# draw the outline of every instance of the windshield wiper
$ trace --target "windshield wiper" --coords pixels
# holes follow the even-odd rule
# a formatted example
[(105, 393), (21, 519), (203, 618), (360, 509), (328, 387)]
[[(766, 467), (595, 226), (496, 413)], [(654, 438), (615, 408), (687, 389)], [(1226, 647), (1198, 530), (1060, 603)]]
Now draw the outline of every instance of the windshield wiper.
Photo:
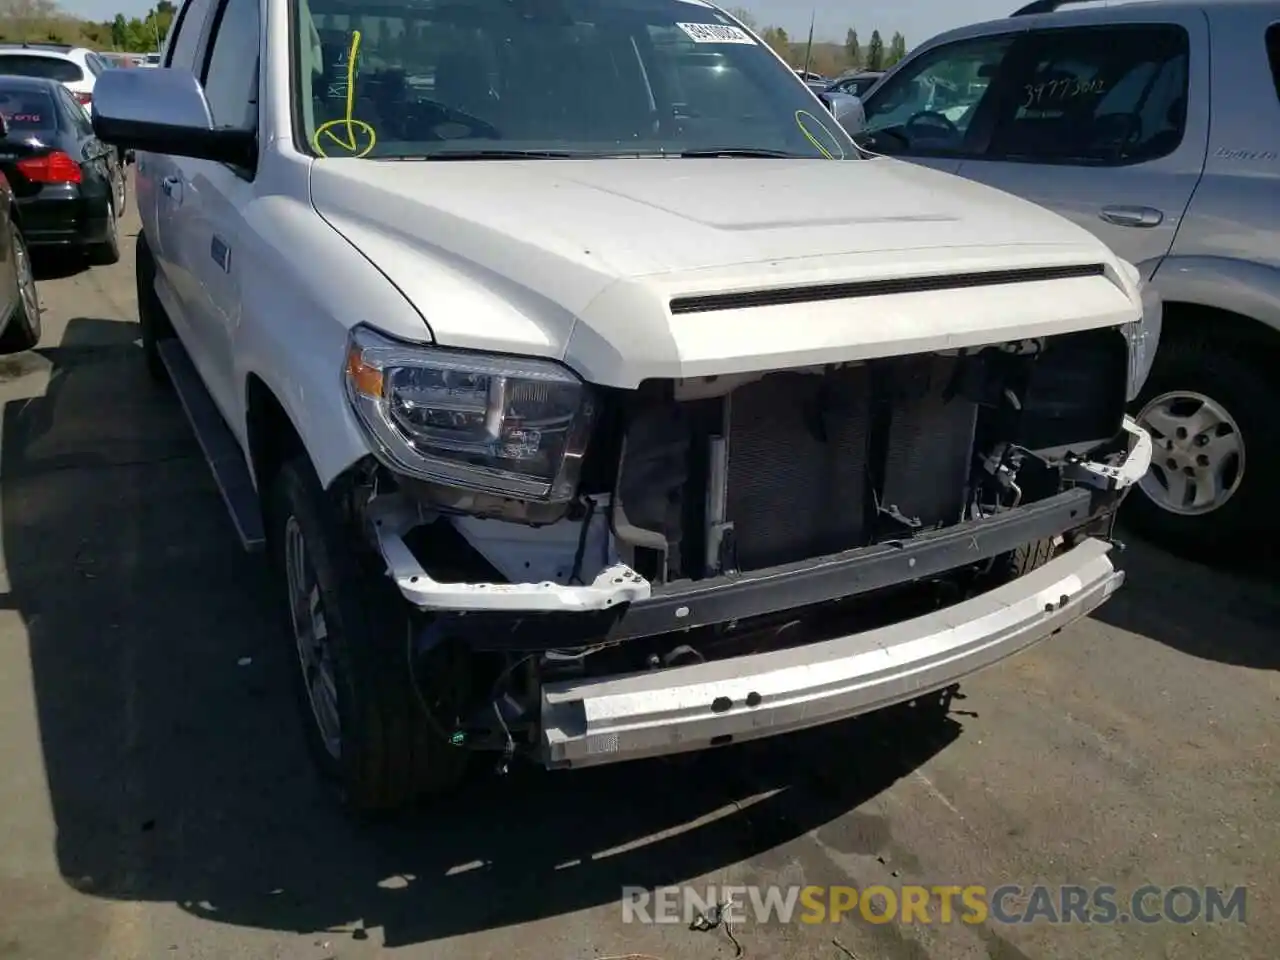
[(538, 159), (576, 159), (597, 157), (601, 154), (559, 150), (543, 150), (482, 149), (461, 151), (444, 151), (437, 153), (376, 158), (399, 161), (442, 160), (515, 160)]
[(709, 158), (722, 157), (811, 159), (804, 155), (785, 151), (755, 148), (735, 147), (723, 148), (697, 148), (680, 151), (677, 155), (684, 158)]

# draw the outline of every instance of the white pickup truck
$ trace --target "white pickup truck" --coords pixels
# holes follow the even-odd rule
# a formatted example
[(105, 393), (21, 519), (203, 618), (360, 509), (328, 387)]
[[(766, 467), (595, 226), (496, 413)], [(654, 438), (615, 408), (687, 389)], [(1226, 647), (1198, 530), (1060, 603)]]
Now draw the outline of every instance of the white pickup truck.
[(110, 72), (99, 79), (92, 120), (100, 138), (138, 152), (138, 297), (144, 348), (153, 374), (172, 383), (190, 415), (246, 546), (268, 548), (297, 662), (298, 690), (315, 756), (356, 809), (388, 808), (451, 787), (482, 752), (566, 768), (681, 752), (781, 733), (929, 696), (1055, 632), (1100, 604), (1123, 582), (1108, 556), (1113, 512), (1150, 463), (1150, 438), (1123, 414), (1147, 374), (1161, 318), (1133, 268), (1069, 221), (993, 189), (894, 160), (866, 159), (797, 76), (737, 20), (702, 0), (188, 0), (176, 18), (160, 70)]

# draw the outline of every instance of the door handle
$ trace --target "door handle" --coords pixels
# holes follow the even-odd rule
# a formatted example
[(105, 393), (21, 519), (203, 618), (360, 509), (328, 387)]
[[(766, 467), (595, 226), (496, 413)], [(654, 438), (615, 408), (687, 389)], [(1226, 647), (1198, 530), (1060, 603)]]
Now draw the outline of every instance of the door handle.
[(167, 176), (161, 179), (161, 188), (165, 195), (180, 203), (182, 195), (182, 182), (180, 177), (174, 176)]
[(1105, 221), (1120, 226), (1140, 228), (1150, 228), (1160, 225), (1163, 221), (1164, 215), (1162, 211), (1154, 208), (1142, 206), (1132, 206), (1115, 205), (1104, 207), (1100, 213), (1100, 217)]

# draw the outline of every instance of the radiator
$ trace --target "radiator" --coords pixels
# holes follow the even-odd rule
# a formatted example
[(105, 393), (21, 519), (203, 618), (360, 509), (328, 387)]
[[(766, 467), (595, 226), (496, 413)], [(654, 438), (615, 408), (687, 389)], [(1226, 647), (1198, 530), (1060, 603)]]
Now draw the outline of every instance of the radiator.
[(851, 548), (866, 542), (867, 435), (870, 379), (865, 366), (825, 377), (803, 374), (776, 374), (734, 391), (729, 408), (727, 519), (732, 522), (737, 566), (742, 570), (752, 570)]
[(977, 406), (961, 398), (946, 398), (954, 361), (939, 356), (892, 360), (876, 367), (858, 367), (823, 377), (801, 374), (777, 374), (736, 390), (730, 399), (726, 515), (733, 525), (736, 566), (746, 571), (837, 552), (908, 532), (902, 526), (876, 520), (876, 503), (927, 528), (957, 522), (961, 517), (971, 469)]

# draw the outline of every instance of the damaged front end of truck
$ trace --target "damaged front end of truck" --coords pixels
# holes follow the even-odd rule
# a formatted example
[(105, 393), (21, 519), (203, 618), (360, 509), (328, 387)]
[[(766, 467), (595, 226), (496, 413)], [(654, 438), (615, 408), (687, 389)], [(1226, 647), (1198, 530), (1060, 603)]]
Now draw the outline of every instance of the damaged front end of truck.
[[(428, 364), (403, 365), (400, 345), (364, 328), (354, 332), (345, 373), (349, 395), (378, 452), (349, 490), (363, 534), (412, 613), (407, 655), (426, 721), (458, 748), (527, 756), (551, 768), (568, 768), (695, 750), (813, 726), (922, 697), (1046, 638), (1102, 603), (1124, 580), (1109, 558), (1115, 510), (1151, 462), (1151, 440), (1123, 411), (1155, 346), (1133, 322), (967, 346), (793, 368), (642, 381), (635, 389), (593, 387), (552, 361), (482, 360), (444, 350)], [(426, 437), (422, 447), (445, 451), (432, 470), (410, 469), (397, 449), (405, 436)]]

